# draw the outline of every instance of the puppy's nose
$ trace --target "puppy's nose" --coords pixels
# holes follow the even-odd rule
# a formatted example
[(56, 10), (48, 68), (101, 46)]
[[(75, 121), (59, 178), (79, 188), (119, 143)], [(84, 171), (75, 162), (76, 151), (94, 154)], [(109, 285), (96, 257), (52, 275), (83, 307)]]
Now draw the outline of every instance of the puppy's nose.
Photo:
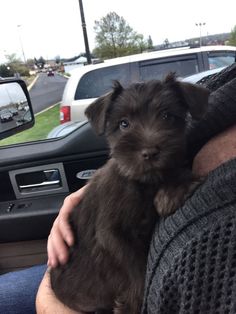
[(143, 158), (143, 159), (148, 160), (150, 160), (157, 159), (159, 155), (160, 151), (158, 148), (152, 147), (154, 148), (147, 148), (143, 149), (141, 153)]

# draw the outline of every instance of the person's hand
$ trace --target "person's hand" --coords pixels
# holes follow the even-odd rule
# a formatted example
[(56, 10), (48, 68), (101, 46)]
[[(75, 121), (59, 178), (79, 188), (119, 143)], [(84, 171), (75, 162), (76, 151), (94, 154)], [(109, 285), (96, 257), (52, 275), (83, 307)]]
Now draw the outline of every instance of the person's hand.
[(37, 314), (82, 314), (82, 312), (76, 312), (72, 310), (59, 301), (56, 297), (51, 287), (49, 271), (46, 271), (46, 272), (39, 287), (39, 289), (36, 298), (36, 310)]
[(50, 234), (48, 238), (47, 248), (48, 254), (48, 266), (55, 268), (59, 264), (65, 264), (68, 259), (68, 247), (73, 245), (74, 241), (73, 234), (71, 228), (69, 224), (69, 216), (73, 209), (78, 205), (84, 194), (86, 187), (85, 185), (84, 187), (66, 197), (58, 215), (53, 224)]

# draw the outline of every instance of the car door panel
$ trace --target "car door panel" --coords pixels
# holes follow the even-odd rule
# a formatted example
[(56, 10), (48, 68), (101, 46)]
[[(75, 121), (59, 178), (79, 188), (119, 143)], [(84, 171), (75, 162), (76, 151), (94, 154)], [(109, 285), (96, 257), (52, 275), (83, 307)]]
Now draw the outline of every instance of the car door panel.
[(63, 165), (63, 163), (53, 163), (55, 164), (44, 165), (33, 167), (9, 171), (9, 175), (17, 199), (38, 196), (62, 193), (64, 192), (68, 192), (68, 186)]
[(26, 241), (14, 242), (8, 243), (4, 243), (0, 244), (0, 274), (16, 270), (22, 269), (26, 267), (30, 267), (35, 265), (44, 264), (47, 262), (47, 255), (46, 251), (47, 243), (47, 239), (42, 239), (44, 240)]
[[(45, 262), (46, 250), (46, 240), (48, 236), (53, 222), (56, 217), (65, 197), (70, 193), (75, 191), (86, 183), (89, 175), (104, 164), (107, 160), (109, 151), (106, 143), (103, 137), (97, 137), (91, 129), (90, 124), (86, 123), (64, 138), (33, 143), (29, 143), (22, 145), (18, 145), (14, 153), (14, 146), (2, 148), (0, 156), (0, 251), (0, 255), (5, 254), (3, 260), (2, 265), (0, 262), (0, 273), (8, 270), (7, 264), (12, 269), (16, 269), (43, 262)], [(45, 171), (51, 171), (59, 168), (61, 183), (63, 180), (63, 188), (58, 187), (58, 176), (55, 181), (49, 180), (49, 185), (41, 185), (41, 182), (45, 183), (43, 176)], [(15, 250), (14, 254), (10, 253), (8, 257), (4, 252), (11, 252)], [(32, 251), (32, 240), (36, 247)], [(24, 252), (20, 250), (21, 245)], [(81, 173), (86, 175), (80, 176)]]
[[(41, 239), (47, 237), (49, 233), (51, 225), (57, 214), (59, 209), (63, 202), (63, 201), (67, 194), (60, 195), (50, 196), (47, 197), (43, 196), (39, 196), (36, 198), (30, 198), (1, 203), (0, 206), (0, 214), (1, 212), (0, 221), (0, 238), (2, 243), (8, 242)], [(14, 205), (10, 211), (9, 209), (10, 205)]]

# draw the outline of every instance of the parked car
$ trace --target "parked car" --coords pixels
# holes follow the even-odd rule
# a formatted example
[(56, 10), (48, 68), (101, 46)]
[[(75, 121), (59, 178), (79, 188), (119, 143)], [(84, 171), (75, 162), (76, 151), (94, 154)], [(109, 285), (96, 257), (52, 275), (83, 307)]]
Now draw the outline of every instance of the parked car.
[(65, 136), (73, 131), (77, 128), (83, 125), (87, 121), (72, 121), (59, 125), (50, 131), (47, 137), (48, 139), (51, 138), (55, 138)]
[(4, 111), (6, 112), (1, 112), (0, 114), (0, 118), (1, 122), (7, 122), (13, 120), (13, 114), (9, 111)]
[[(70, 78), (67, 83), (64, 91), (60, 108), (60, 122), (63, 123), (71, 121), (82, 121), (86, 119), (84, 112), (87, 106), (98, 97), (110, 90), (113, 80), (119, 80), (124, 87), (133, 81), (146, 81), (152, 79), (162, 79), (169, 71), (175, 71), (177, 75), (183, 78), (207, 70), (212, 69), (212, 64), (218, 68), (232, 64), (236, 59), (236, 47), (226, 46), (209, 46), (198, 48), (182, 48), (151, 52), (124, 57), (108, 60), (103, 63), (81, 67), (73, 70)], [(218, 63), (213, 63), (216, 59)]]
[(18, 115), (18, 110), (17, 109), (12, 107), (13, 108), (9, 108), (9, 110), (12, 114), (14, 116)]
[[(71, 121), (63, 123), (50, 131), (47, 137), (48, 139), (53, 138), (62, 137), (67, 135), (75, 130), (79, 127), (86, 123), (85, 119), (84, 121)], [(186, 78), (180, 78), (180, 80), (185, 82), (194, 83), (192, 84), (198, 83), (212, 75), (218, 73), (226, 67), (222, 67), (216, 69), (200, 72), (200, 73), (185, 77)]]

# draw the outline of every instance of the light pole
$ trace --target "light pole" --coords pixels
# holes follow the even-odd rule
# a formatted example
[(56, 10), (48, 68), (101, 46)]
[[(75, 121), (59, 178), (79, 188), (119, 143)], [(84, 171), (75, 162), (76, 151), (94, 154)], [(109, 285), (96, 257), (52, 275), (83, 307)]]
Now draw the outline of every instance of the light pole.
[(21, 37), (20, 30), (21, 25), (17, 25), (19, 37), (20, 44), (21, 48), (24, 61), (25, 65), (26, 63), (26, 59), (24, 51)]
[(83, 5), (82, 0), (79, 0), (79, 2), (81, 18), (83, 33), (85, 46), (87, 61), (88, 64), (91, 64), (91, 57), (90, 53), (88, 40), (86, 26), (84, 14)]
[(199, 27), (200, 31), (199, 38), (199, 45), (201, 48), (202, 44), (202, 37), (201, 30), (202, 26), (205, 26), (206, 24), (204, 21), (203, 23), (201, 22), (199, 23), (195, 23), (196, 26)]

